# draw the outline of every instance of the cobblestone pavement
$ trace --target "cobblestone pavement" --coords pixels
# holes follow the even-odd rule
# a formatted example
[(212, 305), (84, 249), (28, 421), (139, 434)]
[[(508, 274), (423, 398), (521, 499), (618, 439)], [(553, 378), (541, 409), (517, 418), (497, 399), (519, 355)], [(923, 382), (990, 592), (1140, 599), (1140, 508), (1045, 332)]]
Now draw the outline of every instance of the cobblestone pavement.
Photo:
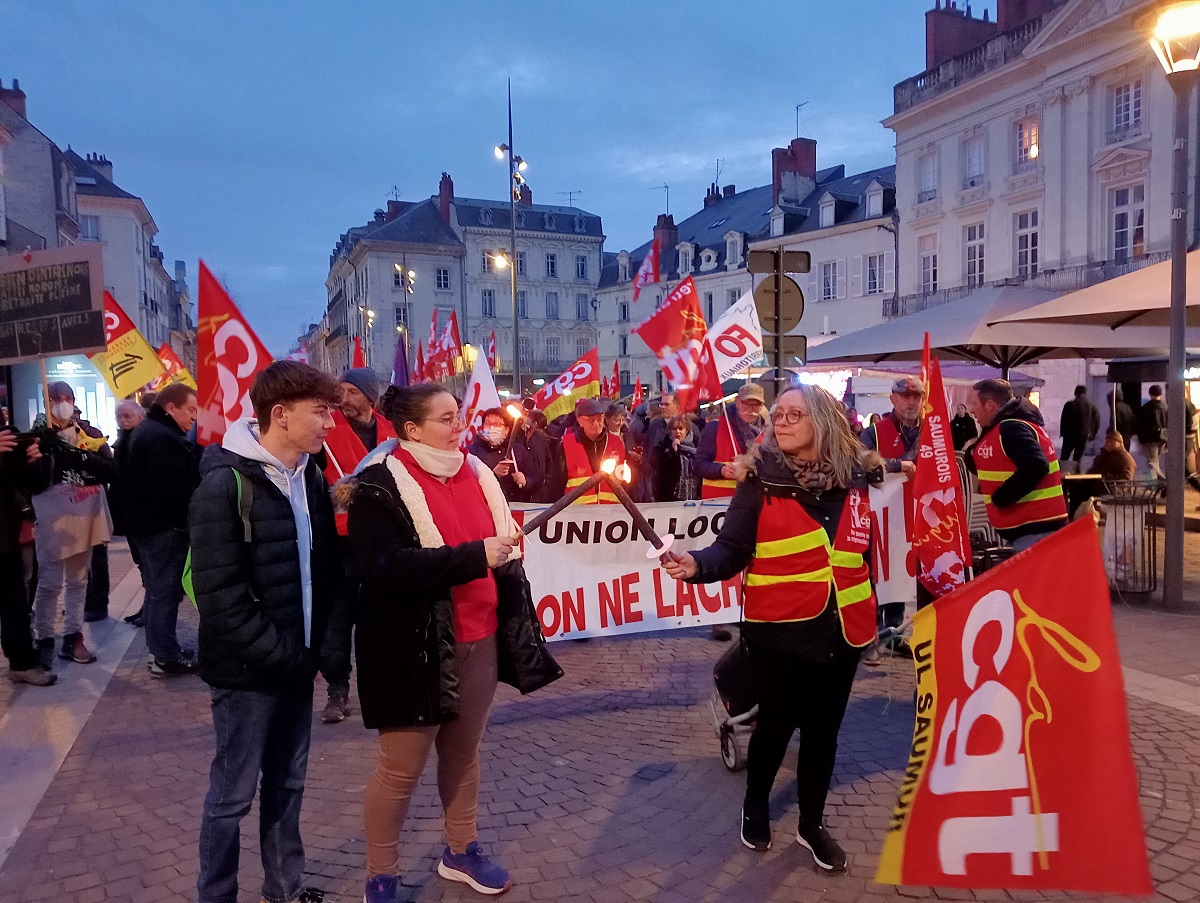
[[(712, 664), (724, 647), (699, 630), (554, 645), (567, 677), (526, 699), (501, 688), (484, 743), (480, 827), (485, 847), (511, 870), (515, 883), (505, 900), (661, 901), (890, 900), (898, 897), (955, 900), (1092, 900), (1082, 895), (880, 886), (871, 879), (912, 736), (912, 665), (890, 658), (881, 669), (860, 669), (843, 732), (827, 823), (852, 857), (849, 873), (832, 877), (814, 872), (809, 854), (795, 843), (794, 754), (785, 761), (771, 802), (776, 844), (766, 855), (746, 851), (735, 836), (745, 775), (727, 772), (720, 759), (709, 708)], [(146, 671), (144, 639), (138, 631), (0, 869), (0, 903), (193, 900), (197, 863), (198, 818), (212, 752), (208, 693), (199, 679), (153, 680)], [(1158, 900), (1200, 900), (1200, 617), (1161, 613), (1117, 602), (1113, 609), (1127, 676), (1134, 751), (1142, 782), (1142, 804)], [(374, 735), (353, 718), (336, 727), (315, 723), (302, 825), (313, 885), (327, 890), (327, 900), (359, 901), (364, 857), (360, 799), (374, 760)], [(403, 901), (481, 899), (464, 886), (446, 883), (433, 871), (443, 842), (436, 788), (427, 774), (413, 804), (402, 847)], [(257, 810), (243, 822), (242, 901), (258, 901)], [(54, 725), (56, 708), (36, 688), (21, 688), (1, 711), (41, 705), (46, 724)], [(195, 636), (195, 612), (183, 606), (180, 633)], [(1189, 545), (1190, 574), (1200, 575), (1200, 549)], [(85, 666), (63, 664), (63, 674)]]

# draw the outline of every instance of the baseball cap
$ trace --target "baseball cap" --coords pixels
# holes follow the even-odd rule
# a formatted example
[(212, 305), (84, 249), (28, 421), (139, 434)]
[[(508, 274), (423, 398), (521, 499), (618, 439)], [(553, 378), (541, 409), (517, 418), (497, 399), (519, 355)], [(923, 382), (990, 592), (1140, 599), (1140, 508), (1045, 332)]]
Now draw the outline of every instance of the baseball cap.
[(608, 406), (606, 402), (598, 398), (585, 398), (578, 401), (575, 408), (575, 413), (577, 417), (581, 416), (585, 417), (605, 414)]
[(765, 404), (765, 394), (764, 390), (759, 384), (749, 383), (738, 389), (737, 396), (739, 400), (749, 400), (753, 399)]
[(926, 392), (926, 388), (922, 381), (918, 378), (910, 376), (906, 376), (896, 379), (892, 385), (891, 393), (905, 395), (924, 395)]

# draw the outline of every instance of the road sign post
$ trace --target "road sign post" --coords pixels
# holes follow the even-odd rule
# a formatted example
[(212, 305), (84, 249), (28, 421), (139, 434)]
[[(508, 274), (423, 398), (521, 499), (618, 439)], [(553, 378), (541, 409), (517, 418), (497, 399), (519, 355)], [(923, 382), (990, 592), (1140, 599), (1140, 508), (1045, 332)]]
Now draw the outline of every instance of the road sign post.
[(755, 289), (753, 294), (763, 328), (764, 352), (773, 356), (776, 398), (784, 387), (783, 364), (785, 353), (799, 357), (802, 362), (806, 360), (807, 341), (805, 336), (793, 336), (786, 334), (800, 323), (804, 307), (803, 294), (798, 284), (786, 274), (809, 272), (811, 261), (808, 251), (787, 251), (779, 248), (767, 250), (751, 250), (747, 258), (747, 269), (753, 274), (770, 274)]

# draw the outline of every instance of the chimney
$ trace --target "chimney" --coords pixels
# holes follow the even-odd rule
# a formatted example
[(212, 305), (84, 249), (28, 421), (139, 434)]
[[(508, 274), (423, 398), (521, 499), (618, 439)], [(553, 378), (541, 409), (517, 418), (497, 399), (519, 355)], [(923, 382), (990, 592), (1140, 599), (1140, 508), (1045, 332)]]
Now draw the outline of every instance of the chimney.
[(672, 216), (668, 214), (660, 214), (653, 231), (653, 237), (659, 241), (660, 255), (673, 250), (678, 242), (678, 230)]
[(997, 0), (997, 20), (996, 25), (999, 32), (1004, 32), (1018, 27), (1033, 19), (1040, 18), (1061, 4), (1061, 0)]
[(386, 222), (386, 215), (383, 209), (377, 208), (373, 213), (373, 224), (382, 224)]
[(527, 184), (521, 184), (520, 191), (519, 203), (527, 207), (532, 207), (533, 203), (532, 198), (532, 192), (530, 188)]
[(735, 185), (731, 184), (723, 187), (722, 194), (723, 198), (729, 198), (734, 196), (736, 192), (735, 189)]
[(454, 189), (452, 180), (448, 173), (443, 172), (439, 186), (439, 208), (440, 216), (444, 223), (450, 225), (450, 209), (453, 199), (453, 195)]
[(14, 77), (11, 89), (4, 88), (2, 82), (0, 82), (0, 100), (7, 104), (23, 118), (27, 118), (26, 109), (26, 94), (20, 89), (18, 80)]
[(716, 183), (711, 183), (705, 197), (703, 206), (706, 208), (718, 202), (721, 198), (720, 192)]
[[(986, 10), (983, 19), (973, 19), (969, 4), (960, 9), (953, 0), (949, 0), (943, 5), (941, 0), (935, 0), (935, 8), (926, 12), (926, 70), (933, 70), (948, 60), (966, 53), (984, 44), (1005, 28), (988, 20)], [(1014, 0), (1023, 5), (1028, 0)], [(1002, 11), (1005, 0), (999, 0)]]
[(781, 203), (798, 204), (816, 188), (816, 152), (817, 144), (814, 139), (796, 138), (791, 141), (788, 148), (774, 148), (771, 153), (772, 167), (772, 193), (773, 205)]
[(404, 213), (410, 206), (409, 202), (390, 199), (387, 202), (387, 210), (385, 216), (385, 222), (390, 222), (394, 220)]
[(111, 182), (113, 179), (113, 167), (110, 161), (104, 156), (100, 154), (86, 154), (86, 160), (98, 173)]
[(186, 262), (182, 260), (175, 260), (174, 265), (175, 281), (181, 284), (186, 283)]

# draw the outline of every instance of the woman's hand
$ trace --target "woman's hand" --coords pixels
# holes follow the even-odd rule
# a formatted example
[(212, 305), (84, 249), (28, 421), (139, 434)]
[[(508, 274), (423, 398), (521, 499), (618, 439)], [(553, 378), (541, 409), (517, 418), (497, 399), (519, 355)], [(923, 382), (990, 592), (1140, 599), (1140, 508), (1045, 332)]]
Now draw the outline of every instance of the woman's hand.
[(661, 557), (661, 565), (671, 578), (684, 580), (694, 577), (698, 571), (698, 566), (693, 556), (689, 552), (675, 553), (667, 551)]
[(509, 474), (513, 467), (513, 461), (505, 459), (499, 462), (493, 469), (494, 472), (497, 477), (504, 477)]
[(517, 541), (512, 537), (493, 536), (483, 539), (489, 568), (496, 568), (506, 563)]
[(518, 487), (522, 489), (526, 487), (527, 481), (525, 475), (518, 470), (514, 470), (512, 474), (514, 481)]

